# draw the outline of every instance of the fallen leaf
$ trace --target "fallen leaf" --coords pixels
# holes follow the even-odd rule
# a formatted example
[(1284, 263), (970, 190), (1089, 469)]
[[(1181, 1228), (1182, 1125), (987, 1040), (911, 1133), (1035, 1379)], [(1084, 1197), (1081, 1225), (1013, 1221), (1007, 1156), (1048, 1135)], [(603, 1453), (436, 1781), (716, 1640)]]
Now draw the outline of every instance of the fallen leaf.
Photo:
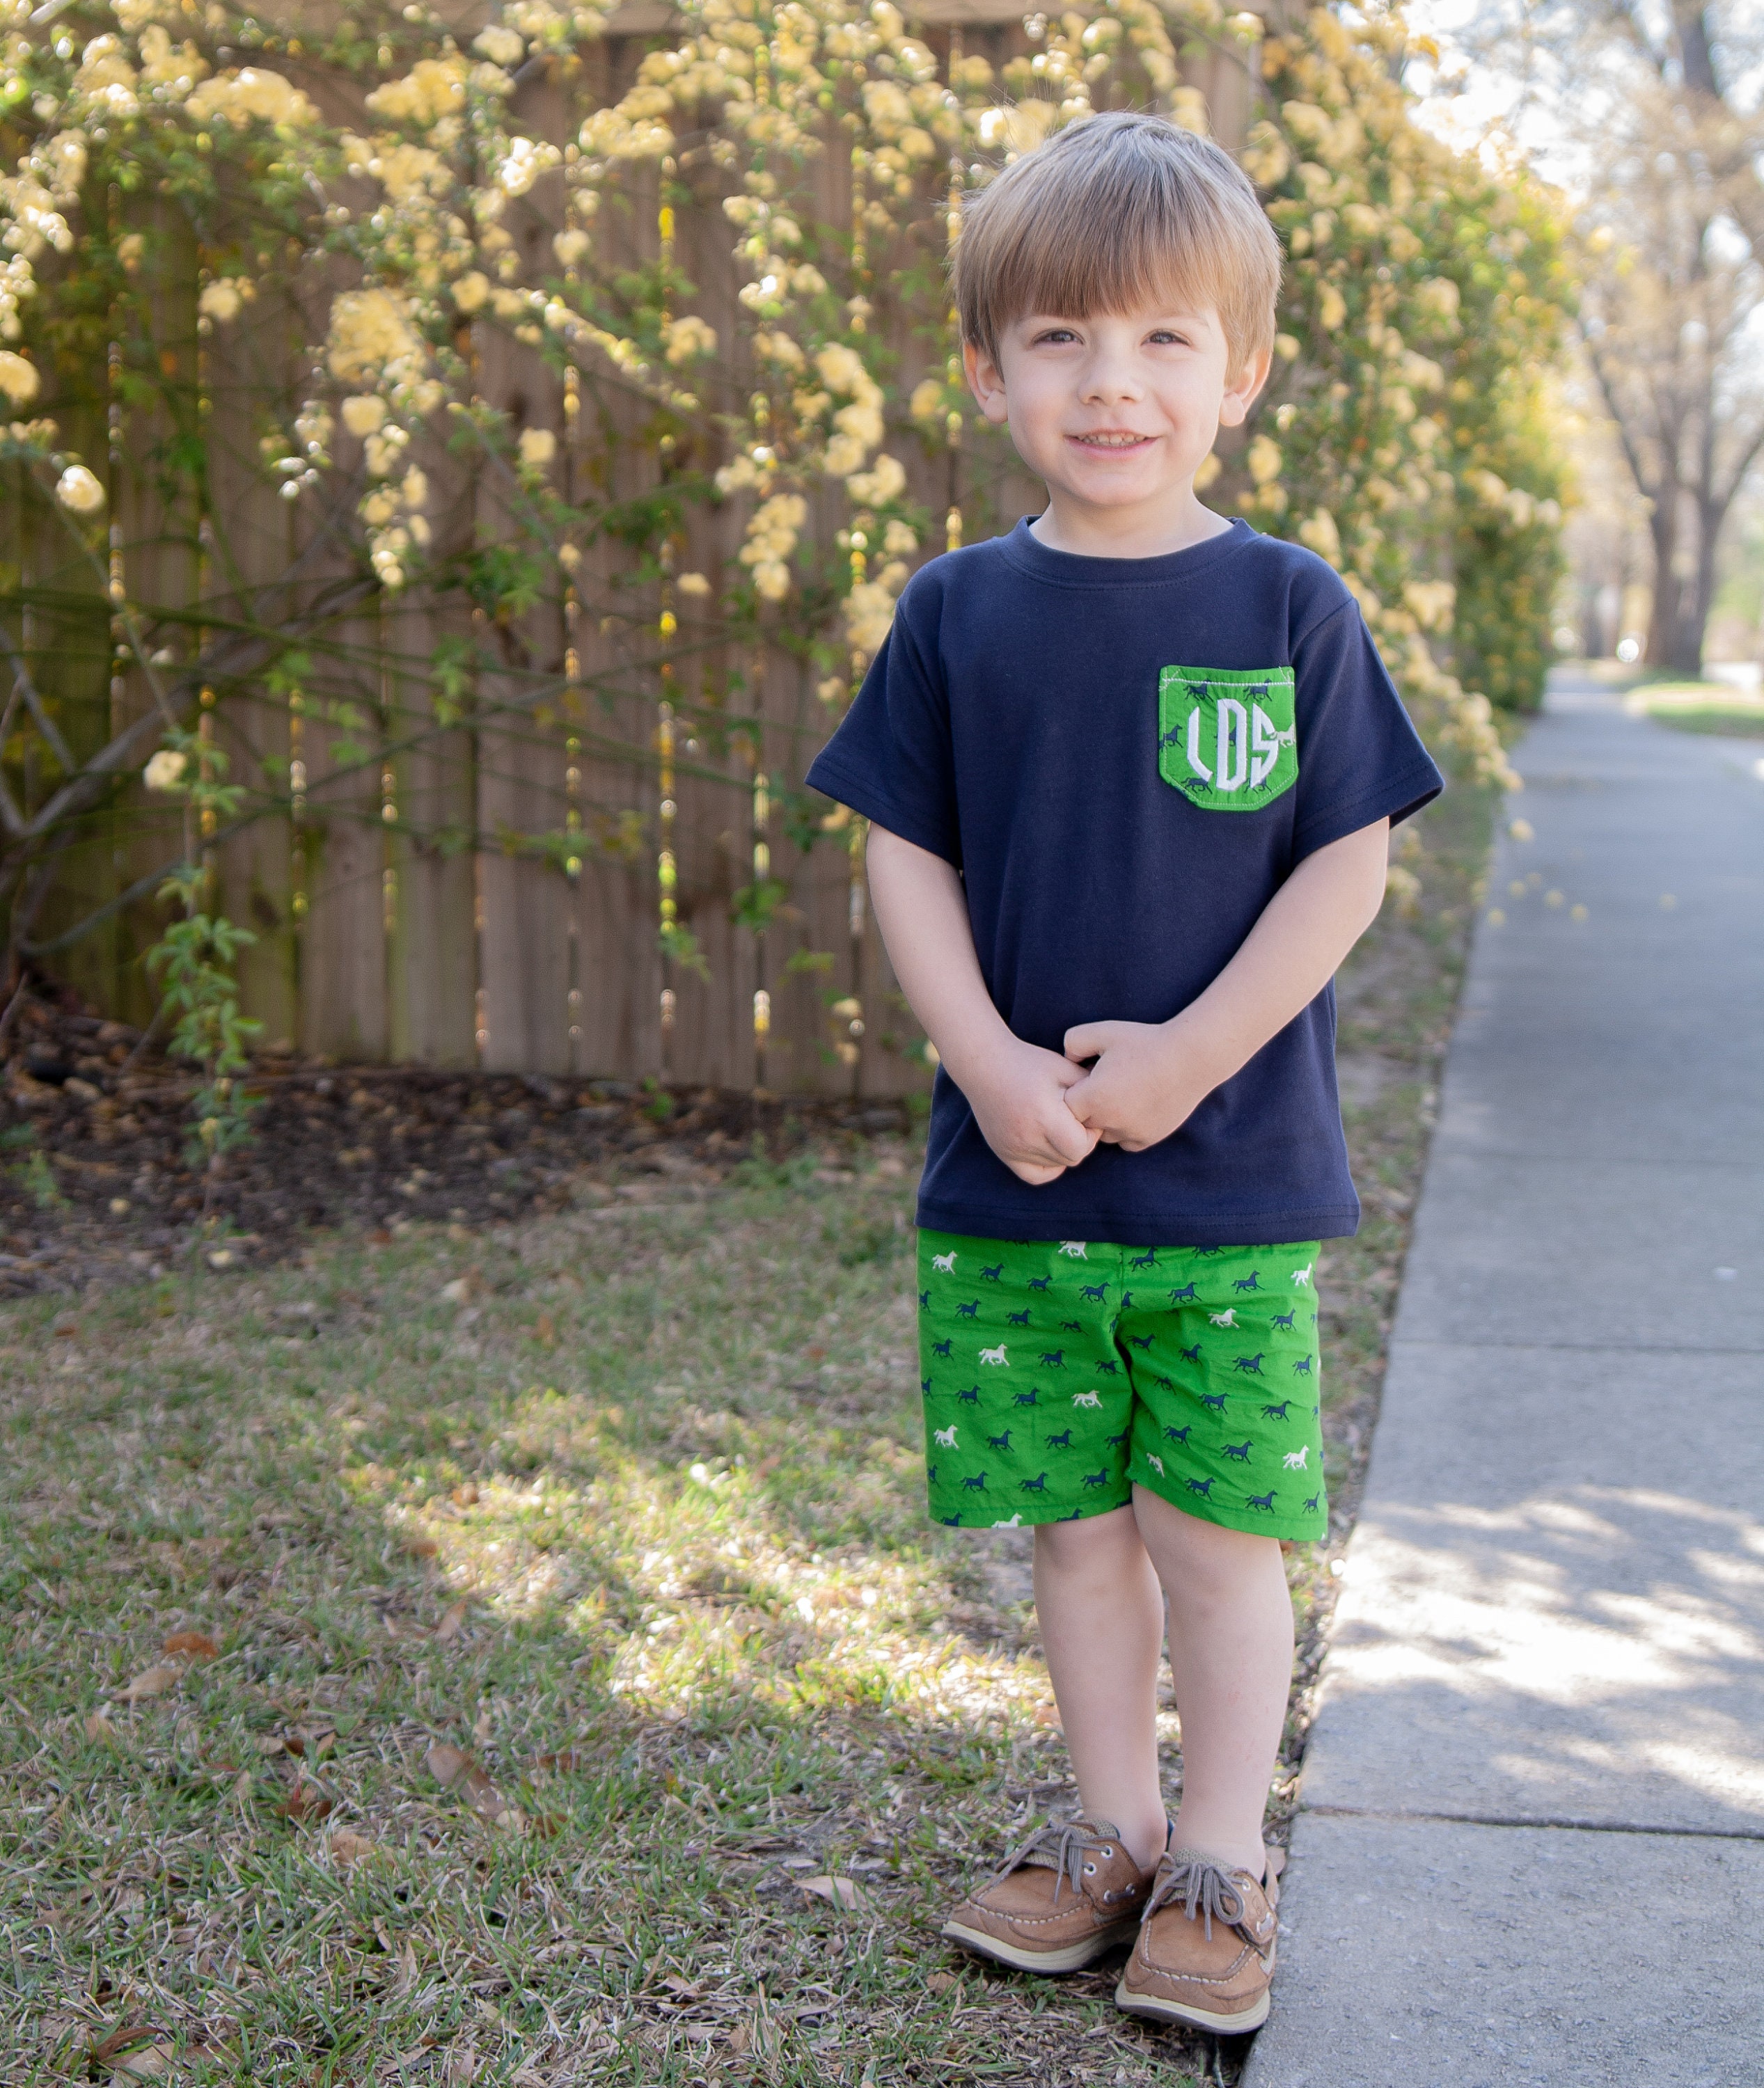
[(474, 1269), (450, 1281), (443, 1286), (439, 1294), (443, 1302), (462, 1305), (469, 1302), (479, 1287), (478, 1277)]
[(450, 1641), (458, 1636), (463, 1626), (467, 1610), (467, 1602), (461, 1600), (454, 1604), (445, 1612), (437, 1625), (434, 1635), (436, 1640), (442, 1642)]
[(159, 2026), (138, 2024), (119, 2028), (92, 2047), (89, 2055), (90, 2061), (100, 2064), (118, 2064), (123, 2055), (137, 2047), (163, 2040), (165, 2034)]
[(554, 1320), (550, 1312), (542, 1312), (537, 1316), (533, 1332), (533, 1339), (540, 1345), (548, 1346), (554, 1346), (557, 1337)]
[(665, 1975), (662, 1984), (677, 1997), (684, 2000), (695, 2000), (701, 1997), (704, 1991), (702, 1984), (682, 1978), (675, 1974)]
[(84, 1721), (84, 1733), (88, 1740), (114, 1744), (117, 1735), (105, 1710), (101, 1709), (89, 1714)]
[(210, 1636), (199, 1631), (179, 1631), (168, 1635), (162, 1641), (162, 1652), (169, 1655), (179, 1655), (192, 1660), (211, 1660), (219, 1657), (220, 1647)]
[(333, 1861), (345, 1867), (375, 1854), (379, 1846), (373, 1839), (345, 1826), (332, 1828), (328, 1837), (328, 1846)]
[(436, 1540), (427, 1536), (414, 1535), (406, 1538), (406, 1547), (411, 1555), (418, 1558), (432, 1559), (439, 1555), (439, 1547)]
[(120, 1693), (122, 1700), (132, 1705), (138, 1701), (161, 1695), (178, 1684), (183, 1671), (180, 1667), (169, 1665), (156, 1665), (147, 1669), (133, 1679)]
[(449, 1498), (454, 1504), (461, 1506), (475, 1505), (480, 1500), (479, 1489), (474, 1482), (466, 1482), (452, 1490)]
[(959, 1982), (956, 1975), (946, 1971), (939, 1971), (930, 1975), (926, 1983), (928, 1990), (934, 1993), (943, 1993), (958, 1985)]
[(731, 2051), (739, 2056), (745, 2054), (751, 2047), (751, 2033), (745, 2023), (738, 2023), (730, 2032), (728, 2041)]
[(113, 2082), (162, 2078), (170, 2074), (176, 2049), (171, 2043), (155, 2043), (140, 2047), (113, 2064), (111, 2077)]
[(469, 2049), (459, 2049), (450, 2054), (446, 2063), (443, 2076), (447, 2088), (469, 2088), (477, 2072), (477, 2056)]
[(287, 1744), (282, 1737), (266, 1735), (259, 1736), (257, 1744), (259, 1752), (267, 1756), (279, 1755), (286, 1750)]
[(436, 1740), (428, 1749), (424, 1763), (430, 1774), (447, 1790), (456, 1791), (473, 1810), (490, 1824), (520, 1824), (518, 1810), (503, 1798), (486, 1772), (471, 1756), (451, 1743)]
[(848, 1910), (860, 1908), (868, 1904), (867, 1897), (850, 1878), (820, 1874), (812, 1877), (794, 1880), (799, 1889), (805, 1893), (824, 1898)]
[(334, 1801), (315, 1785), (302, 1779), (296, 1783), (278, 1809), (287, 1817), (298, 1823), (321, 1821), (333, 1810)]
[(586, 1751), (573, 1748), (544, 1754), (536, 1758), (534, 1767), (544, 1771), (559, 1774), (576, 1773), (589, 1766), (590, 1759)]

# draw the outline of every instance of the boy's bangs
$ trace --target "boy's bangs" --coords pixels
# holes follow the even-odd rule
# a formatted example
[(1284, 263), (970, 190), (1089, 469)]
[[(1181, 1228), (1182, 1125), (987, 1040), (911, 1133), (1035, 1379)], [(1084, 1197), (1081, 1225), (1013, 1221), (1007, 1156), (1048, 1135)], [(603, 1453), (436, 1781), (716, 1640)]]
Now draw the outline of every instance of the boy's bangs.
[(1167, 231), (1142, 222), (1101, 243), (1065, 228), (1036, 227), (1036, 236), (1021, 242), (1017, 252), (1001, 257), (993, 314), (1004, 324), (1029, 316), (1085, 319), (1100, 313), (1119, 316), (1151, 306), (1170, 314), (1223, 306), (1222, 276), (1227, 263), (1224, 254), (1197, 251), (1192, 227), (1174, 239)]

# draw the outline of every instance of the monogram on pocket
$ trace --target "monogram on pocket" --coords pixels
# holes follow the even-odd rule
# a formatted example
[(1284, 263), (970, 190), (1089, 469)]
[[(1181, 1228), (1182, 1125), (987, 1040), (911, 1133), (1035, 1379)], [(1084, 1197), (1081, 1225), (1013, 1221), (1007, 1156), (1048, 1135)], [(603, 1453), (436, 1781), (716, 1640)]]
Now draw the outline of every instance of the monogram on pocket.
[(1295, 677), (1290, 665), (1257, 671), (1216, 670), (1168, 665), (1160, 670), (1158, 755), (1160, 776), (1203, 810), (1248, 811), (1259, 810), (1290, 789), (1298, 775), (1295, 711)]

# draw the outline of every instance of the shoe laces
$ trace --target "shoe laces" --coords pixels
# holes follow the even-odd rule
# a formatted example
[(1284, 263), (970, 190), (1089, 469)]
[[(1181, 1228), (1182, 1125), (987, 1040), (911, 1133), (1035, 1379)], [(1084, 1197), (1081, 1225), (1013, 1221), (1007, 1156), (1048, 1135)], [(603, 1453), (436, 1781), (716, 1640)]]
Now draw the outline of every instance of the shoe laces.
[(1200, 1913), (1207, 1939), (1211, 1940), (1213, 1921), (1233, 1927), (1248, 1923), (1248, 1904), (1236, 1875), (1217, 1860), (1189, 1850), (1167, 1853), (1162, 1857), (1143, 1917), (1147, 1921), (1161, 1908), (1181, 1900), (1184, 1914), (1191, 1920)]
[(1077, 1821), (1064, 1823), (1049, 1823), (1034, 1832), (1006, 1861), (993, 1881), (996, 1884), (1024, 1867), (1050, 1868), (1060, 1874), (1054, 1892), (1056, 1904), (1061, 1881), (1069, 1882), (1074, 1893), (1081, 1893), (1086, 1853), (1102, 1847), (1119, 1846), (1119, 1836), (1111, 1823)]

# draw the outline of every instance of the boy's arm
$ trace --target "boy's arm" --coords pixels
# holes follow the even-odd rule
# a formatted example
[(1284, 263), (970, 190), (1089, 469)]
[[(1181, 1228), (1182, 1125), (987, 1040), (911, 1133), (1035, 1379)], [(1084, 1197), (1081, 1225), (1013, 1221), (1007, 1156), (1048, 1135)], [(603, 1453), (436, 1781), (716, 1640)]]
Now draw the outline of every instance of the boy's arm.
[(1205, 991), (1174, 1018), (1160, 1025), (1104, 1020), (1079, 1025), (1065, 1033), (1065, 1053), (1073, 1062), (1095, 1060), (1085, 1079), (1067, 1090), (1064, 1100), (1073, 1115), (1104, 1141), (1137, 1152), (1173, 1134), (1205, 1097), (1233, 1074), (1315, 998), (1377, 914), (1385, 890), (1389, 821), (1382, 819), (1306, 856), (1265, 908), (1238, 952)]
[(1018, 1178), (1034, 1185), (1048, 1182), (1086, 1157), (1098, 1140), (1064, 1106), (1064, 1092), (1086, 1078), (1072, 1059), (1022, 1042), (1010, 1031), (991, 1000), (980, 973), (962, 882), (951, 862), (871, 824), (867, 858), (873, 908), (901, 988), (954, 1082), (965, 1096), (991, 1149)]

